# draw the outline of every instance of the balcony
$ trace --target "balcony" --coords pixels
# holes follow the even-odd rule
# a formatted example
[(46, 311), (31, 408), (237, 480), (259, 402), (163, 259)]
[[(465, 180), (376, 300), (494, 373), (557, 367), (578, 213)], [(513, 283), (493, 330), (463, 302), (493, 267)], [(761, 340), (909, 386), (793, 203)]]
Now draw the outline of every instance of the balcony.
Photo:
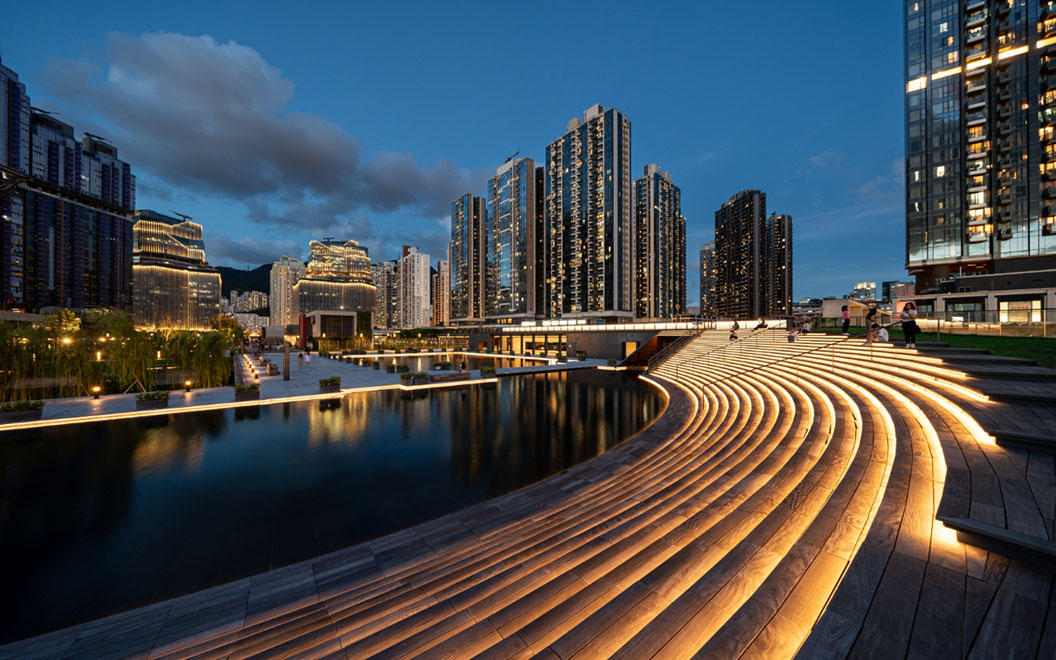
[(1005, 156), (1000, 159), (998, 164), (1000, 169), (1011, 169), (1013, 166), (1013, 159), (1009, 156)]
[(1042, 235), (1049, 236), (1056, 235), (1056, 223), (1042, 223)]
[(1011, 123), (1006, 121), (998, 123), (997, 130), (998, 134), (1002, 135), (1006, 135), (1011, 132)]
[(1040, 20), (1056, 16), (1056, 3), (1048, 3), (1043, 0), (1040, 4), (1039, 15)]
[(997, 201), (999, 205), (1006, 206), (1011, 203), (1012, 198), (1010, 190), (1004, 189), (998, 194)]
[(1056, 186), (1047, 186), (1043, 188), (1042, 195), (1043, 199), (1048, 200), (1056, 200)]
[(987, 35), (985, 27), (979, 27), (978, 29), (970, 30), (965, 40), (967, 44), (976, 44), (986, 39)]
[(1041, 60), (1041, 70), (1047, 73), (1052, 72), (1056, 72), (1056, 57), (1048, 57)]
[(1006, 68), (998, 73), (996, 77), (997, 81), (999, 85), (1007, 85), (1011, 80), (1012, 76), (1011, 71)]
[(985, 232), (969, 232), (967, 239), (968, 243), (978, 243), (985, 242), (989, 239)]
[(1007, 2), (1000, 2), (996, 8), (996, 12), (998, 16), (1003, 16), (1008, 14), (1011, 8)]
[(1010, 210), (1006, 209), (1003, 209), (998, 212), (996, 216), (996, 220), (999, 225), (1006, 225), (1012, 222), (1012, 214)]
[(996, 236), (997, 240), (1002, 241), (1011, 239), (1013, 234), (1011, 229), (998, 228), (996, 232)]
[(1005, 105), (1001, 107), (998, 113), (1000, 118), (1005, 119), (1010, 118), (1012, 113), (1012, 109), (1010, 105)]
[(969, 80), (966, 90), (966, 93), (970, 95), (973, 94), (985, 91), (987, 86), (985, 77), (981, 77)]
[(978, 12), (967, 16), (965, 23), (965, 28), (970, 29), (974, 27), (982, 26), (986, 24), (988, 16), (985, 12)]
[(1003, 88), (998, 94), (998, 99), (1002, 102), (1007, 102), (1011, 100), (1012, 96), (1012, 91), (1008, 88)]
[(966, 106), (969, 111), (985, 107), (987, 103), (987, 98), (985, 94), (968, 97), (966, 100)]
[(1046, 204), (1042, 206), (1042, 215), (1046, 217), (1056, 216), (1056, 205), (1050, 204)]
[(968, 143), (970, 144), (986, 140), (988, 136), (984, 133), (980, 133), (975, 135), (968, 135)]
[(1045, 169), (1042, 174), (1042, 180), (1047, 181), (1056, 181), (1056, 169)]

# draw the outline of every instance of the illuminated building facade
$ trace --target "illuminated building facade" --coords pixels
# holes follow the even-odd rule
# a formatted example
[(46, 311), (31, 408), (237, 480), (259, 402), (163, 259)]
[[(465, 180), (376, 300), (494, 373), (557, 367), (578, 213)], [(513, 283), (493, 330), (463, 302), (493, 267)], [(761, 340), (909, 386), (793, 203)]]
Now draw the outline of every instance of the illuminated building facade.
[(31, 107), (29, 98), (16, 73), (0, 64), (0, 269), (0, 297), (5, 307), (34, 310), (48, 306), (77, 308), (98, 307), (130, 308), (132, 303), (132, 217), (135, 206), (135, 180), (129, 164), (119, 160), (117, 149), (96, 136), (86, 135), (81, 141), (75, 140), (73, 127)]
[(403, 255), (399, 261), (398, 269), (399, 283), (399, 294), (398, 325), (400, 329), (409, 329), (430, 327), (432, 319), (432, 311), (430, 303), (430, 255), (420, 253), (417, 247), (403, 246)]
[(548, 241), (547, 256), (551, 291), (549, 317), (627, 319), (633, 315), (633, 200), (631, 186), (631, 129), (629, 119), (615, 109), (595, 105), (585, 111), (583, 119), (574, 118), (569, 121), (564, 134), (549, 144), (546, 151), (545, 206)]
[(489, 320), (533, 320), (546, 311), (545, 288), (546, 276), (545, 243), (545, 221), (541, 201), (537, 196), (538, 190), (537, 179), (542, 173), (531, 158), (511, 158), (498, 168), (495, 176), (488, 181), (487, 190), (488, 198), (486, 268), (486, 315)]
[(792, 220), (790, 216), (774, 214), (766, 218), (766, 194), (757, 190), (744, 190), (731, 197), (715, 214), (715, 311), (719, 318), (746, 319), (786, 315), (791, 313), (793, 277)]
[(706, 318), (715, 318), (717, 314), (716, 307), (716, 274), (715, 251), (715, 242), (711, 241), (701, 245), (700, 252), (700, 315)]
[(133, 280), (133, 320), (138, 327), (200, 330), (209, 329), (214, 318), (220, 314), (221, 275), (206, 263), (201, 225), (184, 218), (174, 218), (148, 209), (136, 212), (133, 234), (134, 247), (132, 260)]
[(793, 232), (791, 216), (772, 213), (765, 223), (764, 248), (764, 262), (765, 306), (764, 315), (768, 317), (779, 317), (792, 315), (793, 289)]
[(667, 319), (684, 314), (686, 310), (685, 265), (685, 219), (681, 213), (681, 195), (679, 187), (673, 184), (669, 173), (661, 171), (657, 164), (644, 166), (643, 177), (635, 181), (635, 316), (640, 319)]
[(375, 262), (371, 264), (371, 271), (372, 281), (376, 289), (374, 323), (377, 328), (398, 328), (399, 284), (398, 261)]
[(293, 286), (304, 276), (305, 270), (304, 263), (298, 259), (283, 255), (280, 260), (274, 262), (270, 274), (269, 312), (270, 316), (269, 323), (274, 326), (283, 326), (295, 324), (297, 320), (293, 298)]
[(439, 260), (432, 278), (432, 323), (433, 327), (447, 326), (450, 322), (450, 271), (449, 260)]
[(451, 320), (456, 323), (467, 323), (482, 322), (485, 318), (486, 273), (487, 211), (485, 199), (467, 193), (451, 204)]
[(292, 299), (296, 317), (318, 311), (375, 311), (376, 290), (371, 277), (370, 259), (366, 249), (353, 240), (344, 241), (314, 240), (309, 243), (310, 260), (306, 266), (304, 276), (293, 285)]
[(905, 2), (906, 267), (916, 277), (917, 293), (937, 290), (949, 281), (949, 290), (959, 290), (952, 278), (982, 274), (1048, 271), (1050, 281), (1056, 272), (1056, 185), (1056, 4), (1037, 0), (936, 0)]

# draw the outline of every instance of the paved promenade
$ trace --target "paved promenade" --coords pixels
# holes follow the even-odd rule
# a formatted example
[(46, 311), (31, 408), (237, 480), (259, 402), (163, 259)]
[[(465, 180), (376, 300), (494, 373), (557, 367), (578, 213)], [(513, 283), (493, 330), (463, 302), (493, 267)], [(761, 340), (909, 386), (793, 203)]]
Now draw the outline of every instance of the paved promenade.
[[(236, 358), (245, 383), (258, 382), (260, 386), (260, 403), (276, 403), (286, 400), (316, 397), (332, 397), (337, 395), (319, 393), (318, 379), (340, 376), (342, 392), (402, 387), (398, 374), (313, 355), (310, 363), (298, 364), (295, 354), (291, 356), (291, 379), (285, 382), (281, 375), (282, 353), (271, 353), (267, 355), (279, 369), (280, 375), (266, 376), (266, 371), (258, 366), (259, 376), (255, 378), (246, 365), (246, 358)], [(13, 428), (29, 428), (58, 421), (71, 422), (116, 415), (156, 415), (176, 411), (239, 405), (256, 405), (257, 402), (235, 404), (233, 387), (193, 388), (190, 393), (182, 389), (170, 392), (168, 408), (158, 411), (136, 411), (135, 393), (103, 395), (97, 400), (92, 397), (80, 397), (46, 400), (41, 421), (0, 425), (0, 431)], [(496, 376), (607, 366), (606, 360), (591, 359), (581, 362), (576, 360), (563, 364), (540, 359), (537, 366), (497, 369)], [(379, 356), (372, 354), (355, 357), (381, 360), (384, 365), (387, 360), (420, 357), (435, 359), (445, 354), (451, 362), (456, 354), (425, 353), (403, 354), (387, 353)], [(470, 370), (471, 382), (483, 380), (479, 370)], [(465, 386), (465, 381), (447, 384), (433, 384), (428, 387)], [(466, 354), (484, 357), (527, 357), (523, 356), (501, 356), (473, 353)]]

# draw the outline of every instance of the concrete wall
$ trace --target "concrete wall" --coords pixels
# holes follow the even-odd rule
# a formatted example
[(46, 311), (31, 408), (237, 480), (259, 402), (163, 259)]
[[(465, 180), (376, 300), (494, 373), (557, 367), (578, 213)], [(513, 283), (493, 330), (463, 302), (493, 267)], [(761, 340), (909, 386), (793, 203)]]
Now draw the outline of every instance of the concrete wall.
[[(540, 336), (545, 334), (556, 335), (563, 335), (567, 337), (568, 352), (573, 355), (578, 351), (586, 351), (589, 357), (623, 359), (624, 355), (624, 342), (634, 342), (636, 346), (642, 345), (658, 334), (656, 330), (632, 331), (579, 331), (563, 332), (550, 328), (548, 332), (538, 331), (533, 334)], [(534, 333), (472, 332), (469, 335), (469, 346), (475, 350), (480, 341), (486, 346), (492, 347), (492, 337), (497, 335), (504, 336), (514, 335), (530, 336)]]

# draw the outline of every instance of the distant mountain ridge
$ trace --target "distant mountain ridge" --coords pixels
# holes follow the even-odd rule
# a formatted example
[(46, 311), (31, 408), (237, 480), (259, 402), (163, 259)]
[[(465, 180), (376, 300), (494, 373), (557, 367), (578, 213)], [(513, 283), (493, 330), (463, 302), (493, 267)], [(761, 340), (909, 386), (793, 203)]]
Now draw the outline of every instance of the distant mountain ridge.
[(231, 290), (242, 291), (259, 291), (265, 293), (270, 293), (270, 274), (271, 264), (265, 264), (251, 270), (244, 270), (223, 266), (214, 266), (221, 273), (222, 287), (221, 296), (227, 296)]

